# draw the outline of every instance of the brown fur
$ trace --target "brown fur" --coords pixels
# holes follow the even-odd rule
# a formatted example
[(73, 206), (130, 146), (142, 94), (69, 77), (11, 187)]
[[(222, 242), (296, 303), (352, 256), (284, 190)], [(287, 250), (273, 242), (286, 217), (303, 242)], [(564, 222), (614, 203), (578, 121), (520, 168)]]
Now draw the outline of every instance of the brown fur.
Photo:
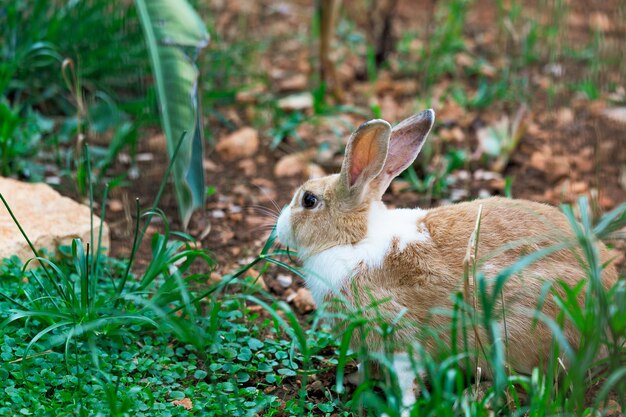
[[(427, 242), (410, 244), (402, 253), (394, 246), (380, 269), (361, 269), (352, 280), (342, 289), (342, 293), (352, 305), (364, 307), (378, 300), (390, 300), (377, 306), (377, 310), (364, 309), (365, 317), (373, 318), (378, 314), (391, 319), (407, 308), (406, 323), (422, 323), (442, 330), (438, 336), (450, 345), (450, 320), (448, 315), (433, 314), (433, 308), (452, 310), (454, 294), (463, 290), (464, 258), (469, 239), (474, 228), (479, 206), (483, 206), (478, 249), (478, 262), (491, 267), (484, 271), (488, 277), (519, 260), (522, 256), (571, 238), (568, 224), (563, 214), (553, 207), (528, 201), (504, 199), (497, 197), (437, 208), (429, 211), (423, 220), (433, 239)], [(529, 373), (533, 367), (543, 364), (552, 344), (552, 333), (542, 321), (533, 326), (532, 313), (535, 309), (545, 280), (553, 281), (560, 279), (572, 286), (586, 275), (570, 250), (562, 250), (546, 257), (525, 269), (522, 274), (512, 277), (504, 287), (509, 365), (518, 372)], [(409, 325), (396, 331), (395, 342), (408, 343), (421, 339), (419, 327)], [(369, 349), (381, 350), (383, 341), (376, 332), (368, 332), (365, 343)], [(541, 312), (555, 319), (558, 309), (552, 297), (547, 296)], [(604, 285), (609, 286), (617, 281), (615, 266), (609, 265), (604, 272)], [(577, 334), (571, 326), (566, 326), (566, 336), (572, 345), (577, 346)], [(438, 347), (433, 339), (421, 340), (432, 355), (436, 355)], [(470, 350), (475, 346), (474, 333), (471, 329), (467, 334)], [(601, 243), (601, 261), (609, 261), (609, 254)], [(483, 344), (488, 342), (488, 336), (480, 329), (479, 336)], [(481, 360), (480, 365), (488, 377), (489, 370)], [(360, 344), (362, 335), (358, 334), (354, 341)], [(514, 243), (510, 249), (502, 250), (510, 243)], [(470, 285), (470, 303), (474, 289)], [(459, 335), (458, 346), (463, 346)]]
[[(349, 211), (344, 210), (343, 200), (337, 198), (339, 177), (337, 174), (329, 177), (311, 180), (304, 184), (295, 194), (291, 221), (295, 240), (302, 248), (306, 248), (306, 255), (310, 256), (337, 245), (351, 244), (356, 243), (364, 238), (367, 232), (367, 220), (369, 205), (362, 204)], [(304, 192), (310, 192), (322, 199), (320, 207), (314, 210), (304, 210), (294, 203), (300, 201)]]

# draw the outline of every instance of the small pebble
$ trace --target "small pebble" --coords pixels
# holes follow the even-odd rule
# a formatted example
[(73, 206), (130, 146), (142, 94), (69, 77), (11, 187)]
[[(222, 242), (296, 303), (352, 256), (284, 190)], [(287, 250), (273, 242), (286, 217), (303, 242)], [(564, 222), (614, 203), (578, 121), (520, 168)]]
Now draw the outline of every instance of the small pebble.
[(281, 287), (286, 288), (290, 287), (293, 281), (292, 277), (290, 275), (284, 274), (280, 274), (276, 277), (277, 281)]

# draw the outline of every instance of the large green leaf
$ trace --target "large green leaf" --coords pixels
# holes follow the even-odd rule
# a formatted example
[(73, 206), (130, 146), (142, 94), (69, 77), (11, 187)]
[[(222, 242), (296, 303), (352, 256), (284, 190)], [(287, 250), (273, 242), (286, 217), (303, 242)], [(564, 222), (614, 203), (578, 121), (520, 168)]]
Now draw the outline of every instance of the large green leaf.
[(157, 91), (162, 126), (166, 136), (168, 153), (171, 158), (183, 130), (188, 132), (174, 163), (172, 172), (175, 185), (180, 217), (185, 228), (193, 210), (203, 206), (205, 193), (204, 176), (202, 163), (203, 145), (201, 119), (199, 112), (198, 79), (199, 73), (195, 61), (200, 51), (208, 44), (209, 36), (204, 24), (192, 7), (184, 0), (135, 0), (151, 59), (153, 73)]

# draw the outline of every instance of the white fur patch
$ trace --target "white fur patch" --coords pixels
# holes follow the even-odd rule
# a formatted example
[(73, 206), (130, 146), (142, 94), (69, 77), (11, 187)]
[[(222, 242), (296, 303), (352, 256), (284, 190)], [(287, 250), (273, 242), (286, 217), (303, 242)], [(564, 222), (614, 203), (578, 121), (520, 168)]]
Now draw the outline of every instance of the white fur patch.
[(321, 304), (328, 293), (338, 294), (347, 280), (352, 277), (357, 266), (362, 263), (371, 268), (381, 267), (394, 239), (398, 239), (399, 251), (403, 250), (411, 243), (427, 241), (431, 238), (424, 223), (418, 223), (425, 216), (425, 211), (420, 209), (401, 209), (389, 210), (381, 203), (374, 203), (370, 208), (368, 219), (368, 231), (365, 239), (354, 245), (339, 245), (307, 258), (303, 259), (305, 272), (308, 278), (307, 284), (317, 304)]
[(281, 212), (276, 224), (276, 231), (278, 240), (285, 246), (294, 247), (293, 234), (291, 224), (291, 207), (287, 205)]
[(402, 405), (405, 407), (410, 407), (415, 403), (416, 399), (415, 391), (416, 387), (416, 373), (413, 367), (408, 353), (404, 352), (394, 353), (393, 360), (393, 367), (398, 379), (398, 382), (402, 392)]

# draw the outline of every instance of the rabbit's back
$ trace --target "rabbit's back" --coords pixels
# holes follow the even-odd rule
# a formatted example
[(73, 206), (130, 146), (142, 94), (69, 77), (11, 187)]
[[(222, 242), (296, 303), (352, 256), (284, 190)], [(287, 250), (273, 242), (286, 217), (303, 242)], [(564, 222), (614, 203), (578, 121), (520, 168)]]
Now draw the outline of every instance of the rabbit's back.
[[(495, 197), (436, 208), (429, 211), (424, 220), (435, 248), (435, 256), (446, 264), (455, 273), (463, 274), (463, 262), (470, 237), (475, 227), (479, 209), (482, 205), (482, 210), (477, 245), (477, 260), (480, 270), (490, 276), (513, 264), (525, 255), (566, 242), (573, 242), (574, 238), (570, 224), (564, 215), (555, 207), (531, 201)], [(562, 249), (540, 259), (525, 270), (544, 275), (544, 279), (565, 281), (571, 285), (583, 278), (585, 273), (573, 251), (569, 249)], [(607, 286), (615, 282), (617, 275), (614, 266), (609, 265), (604, 274), (604, 279)], [(599, 243), (602, 262), (608, 261), (610, 256), (604, 244)]]
[[(427, 229), (428, 238), (405, 246), (394, 242), (381, 267), (371, 268), (362, 262), (353, 279), (341, 291), (354, 305), (363, 307), (385, 299), (373, 309), (365, 308), (366, 315), (393, 317), (405, 309), (406, 320), (444, 329), (439, 338), (449, 339), (449, 315), (432, 313), (437, 310), (452, 309), (453, 294), (464, 290), (464, 259), (470, 237), (475, 227), (478, 210), (482, 207), (477, 260), (479, 269), (490, 279), (504, 268), (513, 264), (525, 255), (549, 247), (572, 237), (568, 221), (560, 211), (551, 206), (527, 201), (498, 198), (491, 198), (432, 209), (417, 219), (416, 229)], [(520, 372), (528, 372), (540, 363), (543, 355), (549, 353), (553, 337), (545, 324), (533, 325), (532, 315), (546, 281), (563, 280), (571, 285), (586, 276), (572, 251), (560, 250), (539, 260), (508, 279), (503, 291), (503, 298), (505, 302), (508, 340), (510, 345), (520, 347), (510, 350), (509, 363)], [(396, 333), (398, 339), (410, 341), (417, 337), (417, 328), (400, 326)], [(554, 318), (559, 310), (549, 296), (542, 305), (542, 313)], [(605, 286), (615, 282), (617, 275), (614, 266), (608, 266), (604, 273)], [(573, 345), (577, 344), (576, 330), (567, 325), (565, 335)], [(372, 334), (368, 341), (369, 348), (380, 349), (382, 341)], [(600, 244), (602, 261), (608, 260), (609, 256), (604, 245)], [(468, 298), (473, 302), (474, 288), (470, 281)], [(432, 340), (425, 343), (434, 352), (437, 348)], [(473, 332), (468, 341), (473, 344)], [(497, 312), (503, 309), (498, 304)], [(485, 334), (481, 340), (488, 340)], [(531, 336), (534, 343), (528, 343)]]

